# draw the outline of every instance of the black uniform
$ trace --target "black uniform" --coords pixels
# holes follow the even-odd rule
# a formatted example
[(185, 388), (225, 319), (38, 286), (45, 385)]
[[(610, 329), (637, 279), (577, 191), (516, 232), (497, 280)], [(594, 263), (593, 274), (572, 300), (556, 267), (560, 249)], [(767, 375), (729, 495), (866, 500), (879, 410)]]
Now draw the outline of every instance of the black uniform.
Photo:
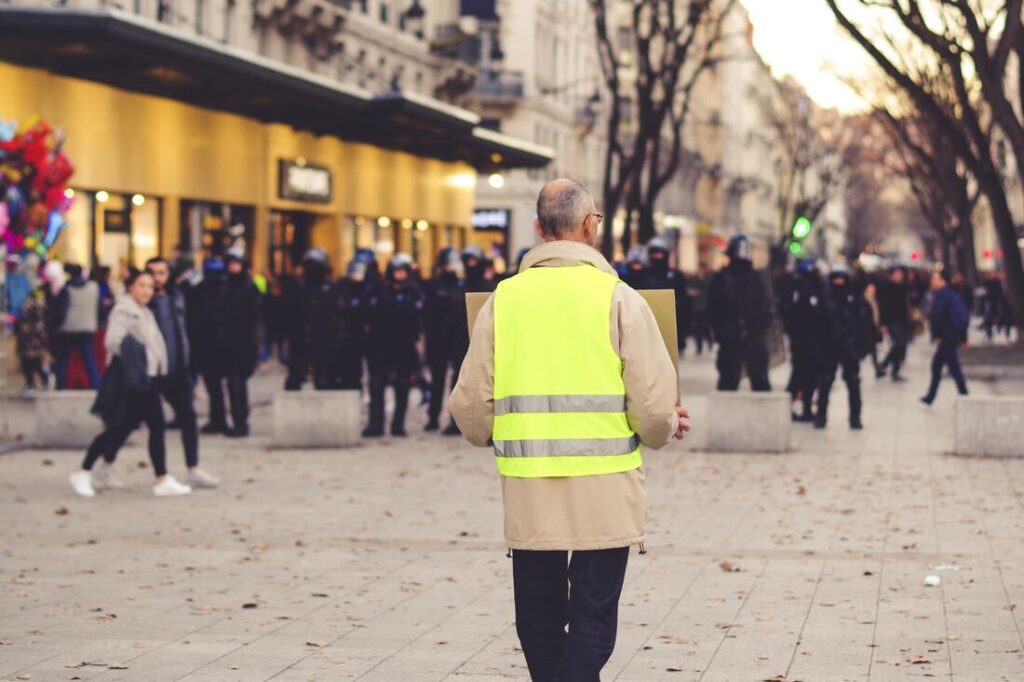
[(825, 307), (827, 323), (817, 326), (818, 343), (824, 362), (818, 385), (818, 402), (814, 425), (819, 428), (826, 427), (830, 393), (837, 369), (841, 368), (843, 380), (847, 387), (849, 399), (849, 421), (851, 428), (860, 429), (862, 401), (860, 385), (860, 362), (868, 354), (873, 344), (873, 314), (863, 295), (844, 273), (836, 273), (830, 279), (830, 288)]
[(300, 390), (312, 370), (314, 388), (320, 390), (334, 388), (337, 322), (336, 318), (338, 307), (335, 300), (335, 290), (329, 278), (329, 267), (326, 263), (307, 259), (303, 264), (302, 281), (282, 292), (288, 317), (288, 342), (289, 346), (288, 371), (285, 383), (285, 390)]
[(801, 399), (802, 413), (794, 415), (794, 421), (813, 421), (812, 403), (815, 391), (827, 364), (822, 347), (817, 338), (822, 325), (827, 324), (829, 319), (823, 282), (814, 267), (801, 267), (794, 275), (788, 295), (782, 301), (782, 314), (786, 332), (790, 339), (791, 375), (787, 389), (793, 400)]
[(668, 248), (660, 245), (656, 245), (653, 240), (648, 249), (648, 262), (642, 287), (647, 289), (670, 290), (674, 291), (677, 333), (677, 345), (681, 352), (685, 349), (686, 339), (689, 333), (692, 314), (692, 309), (689, 294), (689, 289), (685, 275), (680, 271), (670, 267)]
[[(468, 348), (468, 326), (465, 297), (465, 284), (454, 272), (440, 272), (425, 288), (425, 302), (424, 321), (427, 359), (431, 375), (431, 386), (427, 430), (437, 430), (443, 400), (446, 393), (449, 366), (452, 372), (451, 385), (454, 386), (457, 381), (460, 368)], [(452, 435), (459, 434), (454, 422), (445, 431)]]
[(404, 282), (391, 281), (375, 292), (370, 304), (369, 316), (368, 351), (370, 379), (370, 408), (369, 423), (363, 435), (369, 437), (383, 435), (385, 414), (384, 395), (386, 386), (391, 385), (395, 392), (395, 404), (391, 433), (396, 436), (405, 436), (405, 422), (410, 388), (416, 383), (420, 366), (416, 344), (420, 335), (424, 305), (423, 292), (410, 278)]
[(370, 298), (370, 288), (366, 281), (356, 281), (346, 277), (337, 281), (329, 293), (328, 326), (326, 376), (323, 388), (335, 390), (362, 390), (363, 372), (363, 355), (366, 349), (366, 329)]
[(709, 286), (709, 315), (713, 333), (720, 346), (716, 362), (719, 373), (718, 390), (737, 391), (744, 368), (750, 380), (753, 391), (769, 391), (767, 334), (772, 318), (772, 300), (766, 281), (747, 259), (734, 257), (727, 267), (715, 274)]

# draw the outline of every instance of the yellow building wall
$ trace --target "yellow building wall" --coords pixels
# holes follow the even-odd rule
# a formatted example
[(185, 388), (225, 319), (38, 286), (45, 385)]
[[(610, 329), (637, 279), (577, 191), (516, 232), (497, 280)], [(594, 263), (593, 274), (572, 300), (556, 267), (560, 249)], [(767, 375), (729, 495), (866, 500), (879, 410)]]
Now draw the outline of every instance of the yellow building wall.
[[(279, 124), (266, 124), (237, 115), (205, 109), (164, 98), (128, 92), (104, 85), (0, 62), (0, 119), (23, 121), (36, 114), (67, 133), (66, 152), (77, 170), (69, 183), (78, 188), (158, 197), (163, 200), (162, 248), (165, 254), (180, 240), (180, 200), (198, 200), (255, 206), (254, 269), (266, 267), (269, 210), (278, 209), (304, 211), (323, 215), (315, 221), (314, 240), (338, 260), (351, 253), (350, 216), (426, 219), (434, 229), (443, 231), (446, 225), (469, 226), (473, 203), (473, 185), (463, 178), (476, 172), (468, 164), (430, 159), (328, 136), (317, 136)], [(278, 199), (278, 160), (301, 157), (332, 170), (332, 200), (328, 205)], [(81, 225), (62, 238), (77, 241), (61, 249), (81, 257)]]

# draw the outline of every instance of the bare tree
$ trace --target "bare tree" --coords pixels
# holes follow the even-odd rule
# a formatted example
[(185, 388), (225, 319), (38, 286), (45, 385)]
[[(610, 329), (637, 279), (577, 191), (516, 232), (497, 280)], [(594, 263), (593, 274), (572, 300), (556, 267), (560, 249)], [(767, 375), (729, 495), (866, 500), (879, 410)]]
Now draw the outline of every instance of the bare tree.
[[(1024, 181), (1024, 125), (1021, 110), (1010, 102), (1006, 86), (1011, 55), (1016, 55), (1018, 81), (1024, 86), (1024, 26), (1021, 14), (1023, 0), (868, 0), (825, 0), (839, 23), (881, 68), (890, 83), (909, 97), (918, 113), (934, 126), (940, 146), (963, 160), (987, 200), (1003, 252), (1010, 302), (1019, 325), (1024, 319), (1024, 272), (1014, 220), (1009, 204), (990, 120), (995, 122), (1011, 145), (1018, 162), (1018, 171)], [(840, 5), (875, 9), (897, 19), (905, 35), (872, 35)], [(899, 50), (909, 44), (917, 60), (901, 58)]]
[(841, 188), (843, 178), (842, 125), (838, 118), (830, 120), (819, 111), (801, 87), (791, 79), (777, 83), (776, 95), (762, 102), (778, 144), (779, 156), (776, 162), (777, 191), (776, 206), (780, 244), (784, 244), (797, 217), (805, 216), (813, 223)]
[(847, 123), (852, 133), (842, 151), (845, 179), (843, 193), (847, 231), (846, 254), (849, 260), (854, 260), (871, 245), (878, 243), (894, 228), (895, 217), (899, 211), (887, 194), (889, 187), (887, 167), (884, 162), (886, 152), (877, 133), (880, 125), (868, 115), (852, 117)]
[[(676, 175), (684, 156), (683, 131), (692, 103), (692, 96), (699, 78), (720, 59), (718, 50), (723, 34), (723, 24), (737, 0), (589, 0), (594, 16), (599, 59), (610, 100), (603, 188), (604, 209), (609, 218), (602, 240), (602, 249), (608, 257), (614, 251), (613, 220), (620, 209), (625, 209), (624, 247), (632, 243), (633, 221), (636, 216), (638, 241), (644, 242), (654, 235), (654, 210), (658, 196)], [(632, 83), (622, 78), (627, 64), (636, 72)]]

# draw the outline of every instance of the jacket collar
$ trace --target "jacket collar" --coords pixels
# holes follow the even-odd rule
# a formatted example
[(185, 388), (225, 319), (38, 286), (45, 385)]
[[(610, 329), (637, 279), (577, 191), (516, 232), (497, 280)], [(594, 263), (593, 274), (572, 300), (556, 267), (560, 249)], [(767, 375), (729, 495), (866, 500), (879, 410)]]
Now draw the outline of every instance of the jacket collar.
[(520, 267), (520, 272), (533, 267), (568, 267), (582, 265), (590, 265), (612, 275), (618, 276), (616, 272), (600, 252), (589, 246), (580, 242), (560, 240), (543, 243), (533, 248), (523, 257)]

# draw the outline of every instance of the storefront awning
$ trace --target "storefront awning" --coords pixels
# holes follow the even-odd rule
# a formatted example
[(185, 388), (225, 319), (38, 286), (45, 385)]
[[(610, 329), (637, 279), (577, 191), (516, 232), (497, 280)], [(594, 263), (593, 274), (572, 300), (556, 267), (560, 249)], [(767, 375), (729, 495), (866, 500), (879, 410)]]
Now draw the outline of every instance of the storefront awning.
[(542, 168), (553, 159), (553, 150), (493, 133), (479, 126), (479, 115), (432, 98), (398, 92), (379, 95), (205, 38), (193, 36), (123, 10), (0, 6), (0, 60), (214, 109), (231, 112), (265, 122), (282, 123), (320, 135), (333, 135), (348, 141), (364, 142), (432, 158), (466, 161), (485, 173), (502, 168)]

